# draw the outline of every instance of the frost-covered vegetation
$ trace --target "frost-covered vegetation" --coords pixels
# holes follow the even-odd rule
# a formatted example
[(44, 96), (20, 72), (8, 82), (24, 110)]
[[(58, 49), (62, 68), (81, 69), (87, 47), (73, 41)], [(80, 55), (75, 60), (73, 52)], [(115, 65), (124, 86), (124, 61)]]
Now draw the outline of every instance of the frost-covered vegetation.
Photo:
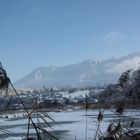
[[(117, 83), (113, 85), (109, 85), (98, 97), (99, 101), (99, 105), (100, 104), (104, 105), (101, 107), (105, 106), (103, 110), (100, 110), (100, 111), (97, 118), (98, 122), (98, 127), (96, 131), (95, 139), (108, 140), (133, 140), (139, 140), (140, 138), (139, 128), (134, 129), (134, 127), (135, 123), (139, 124), (139, 121), (132, 115), (128, 117), (124, 115), (124, 113), (125, 109), (129, 108), (138, 109), (140, 106), (140, 66), (136, 71), (128, 70), (121, 75)], [(112, 117), (112, 120), (108, 126), (107, 129), (106, 133), (102, 133), (102, 131), (100, 131), (100, 125), (104, 117), (104, 113), (107, 107), (108, 109), (113, 108), (115, 109), (114, 114), (116, 114), (118, 115), (117, 119), (114, 117)]]
[(119, 79), (117, 83), (115, 84), (111, 84), (107, 86), (105, 90), (100, 94), (94, 97), (98, 99), (99, 103), (106, 105), (109, 107), (116, 106), (118, 103), (123, 102), (125, 104), (125, 108), (139, 108), (140, 106), (140, 66), (137, 70), (133, 71), (134, 70), (129, 70), (123, 73), (122, 74)]

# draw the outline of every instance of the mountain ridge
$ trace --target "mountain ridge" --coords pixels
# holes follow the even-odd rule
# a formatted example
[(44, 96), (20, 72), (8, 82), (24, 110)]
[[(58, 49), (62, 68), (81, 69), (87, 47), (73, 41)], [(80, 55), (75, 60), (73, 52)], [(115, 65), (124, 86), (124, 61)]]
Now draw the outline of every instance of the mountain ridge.
[(102, 84), (101, 85), (115, 82), (118, 78), (121, 73), (128, 69), (135, 69), (139, 66), (140, 58), (140, 53), (136, 52), (135, 52), (119, 58), (113, 58), (102, 60), (94, 60), (90, 59), (83, 61), (80, 63), (64, 66), (61, 67), (55, 66), (38, 67), (26, 76), (22, 78), (15, 83), (13, 84), (17, 87), (28, 88), (43, 87), (41, 86), (51, 87), (55, 86), (56, 87), (75, 86), (73, 87), (90, 86), (98, 84)]

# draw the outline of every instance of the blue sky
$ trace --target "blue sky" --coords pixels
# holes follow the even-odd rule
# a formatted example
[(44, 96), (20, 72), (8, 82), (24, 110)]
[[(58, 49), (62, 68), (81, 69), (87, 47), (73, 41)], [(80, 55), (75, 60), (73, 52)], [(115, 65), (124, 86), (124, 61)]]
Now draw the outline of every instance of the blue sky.
[(40, 66), (54, 65), (59, 66), (67, 65), (77, 63), (82, 61), (86, 59), (104, 59), (112, 57), (119, 57), (130, 53), (139, 51), (140, 47), (140, 0), (0, 0), (0, 60), (7, 71), (8, 75), (11, 77), (12, 81), (16, 81), (30, 72), (34, 69)]

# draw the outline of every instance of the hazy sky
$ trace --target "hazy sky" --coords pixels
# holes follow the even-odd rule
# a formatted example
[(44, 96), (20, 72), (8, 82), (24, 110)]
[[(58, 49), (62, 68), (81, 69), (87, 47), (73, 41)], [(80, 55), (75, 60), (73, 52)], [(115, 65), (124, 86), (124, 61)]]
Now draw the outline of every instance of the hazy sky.
[(139, 51), (140, 47), (140, 0), (0, 0), (0, 60), (7, 71), (8, 74), (11, 78), (13, 82), (24, 76), (39, 66), (43, 66), (52, 65), (60, 66), (67, 65), (79, 62), (86, 59), (103, 59), (113, 57), (117, 57), (125, 55), (129, 53)]

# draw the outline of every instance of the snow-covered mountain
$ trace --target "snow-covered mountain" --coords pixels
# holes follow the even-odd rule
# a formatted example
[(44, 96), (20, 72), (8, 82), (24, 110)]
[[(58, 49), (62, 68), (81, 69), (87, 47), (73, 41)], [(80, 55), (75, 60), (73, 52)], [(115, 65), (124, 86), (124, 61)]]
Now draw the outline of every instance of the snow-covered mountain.
[(30, 87), (43, 87), (41, 86), (52, 87), (52, 86), (59, 87), (72, 86), (76, 87), (83, 86), (89, 86), (99, 84), (106, 84), (111, 83), (116, 81), (121, 73), (129, 69), (134, 69), (138, 68), (140, 61), (140, 53), (133, 53), (126, 56), (117, 59), (115, 58), (99, 61), (100, 60), (94, 61), (96, 60), (86, 60), (82, 62), (77, 64), (60, 67), (51, 66), (43, 67), (39, 67), (29, 74), (18, 81), (14, 84), (17, 87), (21, 87), (25, 88)]

